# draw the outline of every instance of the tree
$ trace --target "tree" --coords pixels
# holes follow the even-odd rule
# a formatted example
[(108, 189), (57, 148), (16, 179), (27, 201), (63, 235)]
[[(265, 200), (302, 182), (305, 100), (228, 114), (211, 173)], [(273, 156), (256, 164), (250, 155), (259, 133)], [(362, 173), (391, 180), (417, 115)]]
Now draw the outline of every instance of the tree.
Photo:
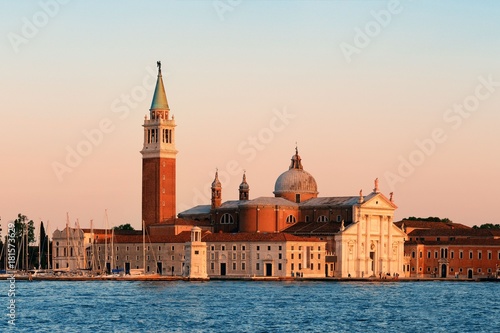
[(474, 224), (473, 229), (500, 229), (500, 224), (497, 224), (487, 223), (479, 226), (475, 225)]
[(17, 219), (13, 221), (15, 230), (15, 241), (17, 252), (17, 256), (16, 267), (23, 269), (28, 269), (28, 256), (29, 244), (35, 242), (34, 224), (33, 220), (28, 220), (28, 217), (19, 213)]
[(47, 256), (48, 252), (49, 238), (46, 234), (46, 233), (43, 222), (41, 222), (40, 225), (39, 240), (40, 244), (39, 249), (40, 247), (40, 252), (39, 254), (41, 267), (38, 268), (40, 269), (43, 267), (48, 267), (47, 264)]
[(128, 222), (127, 224), (123, 224), (118, 226), (113, 227), (112, 229), (115, 230), (135, 230)]
[(448, 223), (452, 222), (450, 219), (446, 218), (442, 218), (442, 219), (438, 217), (429, 217), (425, 218), (410, 216), (412, 217), (405, 218), (404, 220), (414, 221), (418, 221), (435, 222), (441, 222)]

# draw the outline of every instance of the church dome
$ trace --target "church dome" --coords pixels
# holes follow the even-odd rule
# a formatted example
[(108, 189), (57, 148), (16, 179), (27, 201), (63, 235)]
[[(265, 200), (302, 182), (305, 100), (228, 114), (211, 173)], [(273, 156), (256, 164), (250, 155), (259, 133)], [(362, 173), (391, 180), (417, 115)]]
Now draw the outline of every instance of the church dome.
[(296, 195), (301, 194), (307, 194), (306, 198), (316, 197), (318, 193), (316, 181), (312, 175), (303, 169), (300, 157), (296, 148), (296, 153), (292, 158), (291, 164), (288, 170), (280, 175), (276, 180), (274, 192), (275, 196), (289, 198), (289, 200)]
[(244, 173), (242, 182), (239, 186), (239, 189), (242, 190), (247, 190), (249, 189), (249, 185), (246, 180), (246, 173), (245, 175)]

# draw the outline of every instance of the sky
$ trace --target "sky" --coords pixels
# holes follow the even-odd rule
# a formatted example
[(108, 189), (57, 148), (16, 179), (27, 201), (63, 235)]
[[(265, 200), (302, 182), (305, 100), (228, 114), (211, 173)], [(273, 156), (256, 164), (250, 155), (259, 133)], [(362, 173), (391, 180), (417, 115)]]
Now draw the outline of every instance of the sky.
[(305, 170), (315, 176), (320, 196), (351, 196), (372, 191), (375, 178), (379, 178), (382, 194), (394, 193), (395, 218), (437, 216), (468, 225), (500, 222), (496, 207), (496, 190), (499, 186), (500, 100), (500, 4), (496, 1), (265, 1), (236, 0), (192, 1), (148, 1), (38, 0), (0, 2), (0, 56), (1, 136), (0, 213), (4, 236), (9, 222), (21, 213), (53, 230), (78, 221), (82, 228), (114, 226), (129, 223), (137, 229), (141, 227), (141, 156), (144, 116), (148, 114), (156, 78), (156, 61), (160, 60), (170, 109), (176, 120), (177, 166), (177, 212), (210, 202), (209, 187), (217, 168), (223, 185), (222, 200), (236, 200), (244, 169), (250, 186), (250, 198), (273, 195), (275, 179), (287, 169), (297, 144)]

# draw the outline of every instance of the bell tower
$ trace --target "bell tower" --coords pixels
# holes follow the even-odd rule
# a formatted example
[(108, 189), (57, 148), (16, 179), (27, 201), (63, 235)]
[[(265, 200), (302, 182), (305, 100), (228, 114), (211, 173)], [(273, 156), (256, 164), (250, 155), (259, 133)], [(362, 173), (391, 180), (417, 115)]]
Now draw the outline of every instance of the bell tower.
[(177, 151), (175, 147), (175, 122), (174, 117), (170, 115), (170, 111), (167, 100), (161, 72), (161, 62), (157, 61), (158, 73), (157, 80), (149, 116), (145, 116), (144, 125), (144, 143), (141, 151), (142, 157), (142, 217), (145, 227), (176, 216), (176, 157)]

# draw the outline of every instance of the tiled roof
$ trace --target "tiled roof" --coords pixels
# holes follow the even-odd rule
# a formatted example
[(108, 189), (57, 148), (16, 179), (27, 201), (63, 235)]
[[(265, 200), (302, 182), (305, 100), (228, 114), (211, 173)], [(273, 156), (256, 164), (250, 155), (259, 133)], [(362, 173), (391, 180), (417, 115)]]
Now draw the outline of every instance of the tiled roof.
[(395, 223), (400, 229), (403, 223), (406, 228), (425, 229), (471, 229), (471, 228), (462, 224), (449, 222), (448, 223), (444, 222), (435, 222), (419, 220), (402, 220)]
[(359, 196), (348, 196), (344, 197), (324, 197), (312, 198), (308, 200), (301, 203), (300, 204), (301, 207), (305, 207), (328, 206), (352, 206), (358, 204)]
[(243, 201), (242, 200), (240, 205), (238, 205), (242, 207), (246, 206), (267, 205), (272, 205), (285, 206), (298, 207), (298, 204), (280, 197), (259, 197), (252, 200)]
[[(178, 235), (159, 235), (161, 234), (153, 235), (145, 235), (145, 244), (156, 243), (184, 243), (190, 241), (191, 233), (188, 231), (179, 233)], [(115, 234), (113, 240), (114, 244), (135, 243), (139, 244), (143, 242), (143, 237), (142, 232), (141, 234), (129, 235), (125, 235)], [(100, 239), (95, 242), (101, 245), (105, 243), (105, 239)], [(108, 245), (111, 240), (107, 240)]]
[[(341, 222), (300, 222), (291, 226), (283, 231), (283, 232), (292, 234), (297, 235), (330, 235), (335, 234), (339, 231), (341, 226)], [(349, 225), (349, 223), (346, 223), (345, 226)]]
[(500, 239), (486, 238), (460, 238), (460, 239), (440, 241), (411, 241), (405, 242), (405, 246), (411, 245), (415, 245), (419, 244), (431, 246), (434, 245), (442, 245), (465, 246), (496, 246), (500, 247)]
[(296, 241), (319, 242), (323, 242), (317, 238), (301, 237), (284, 233), (205, 233), (202, 237), (202, 241), (207, 242), (275, 242)]
[(211, 205), (200, 205), (193, 207), (182, 212), (177, 215), (180, 217), (182, 217), (184, 215), (193, 215), (204, 214), (208, 214), (210, 213)]
[(469, 228), (471, 229), (416, 229), (412, 231), (407, 235), (410, 237), (414, 237), (437, 236), (449, 236), (473, 238), (494, 238), (495, 235), (490, 230), (486, 229), (475, 229)]

